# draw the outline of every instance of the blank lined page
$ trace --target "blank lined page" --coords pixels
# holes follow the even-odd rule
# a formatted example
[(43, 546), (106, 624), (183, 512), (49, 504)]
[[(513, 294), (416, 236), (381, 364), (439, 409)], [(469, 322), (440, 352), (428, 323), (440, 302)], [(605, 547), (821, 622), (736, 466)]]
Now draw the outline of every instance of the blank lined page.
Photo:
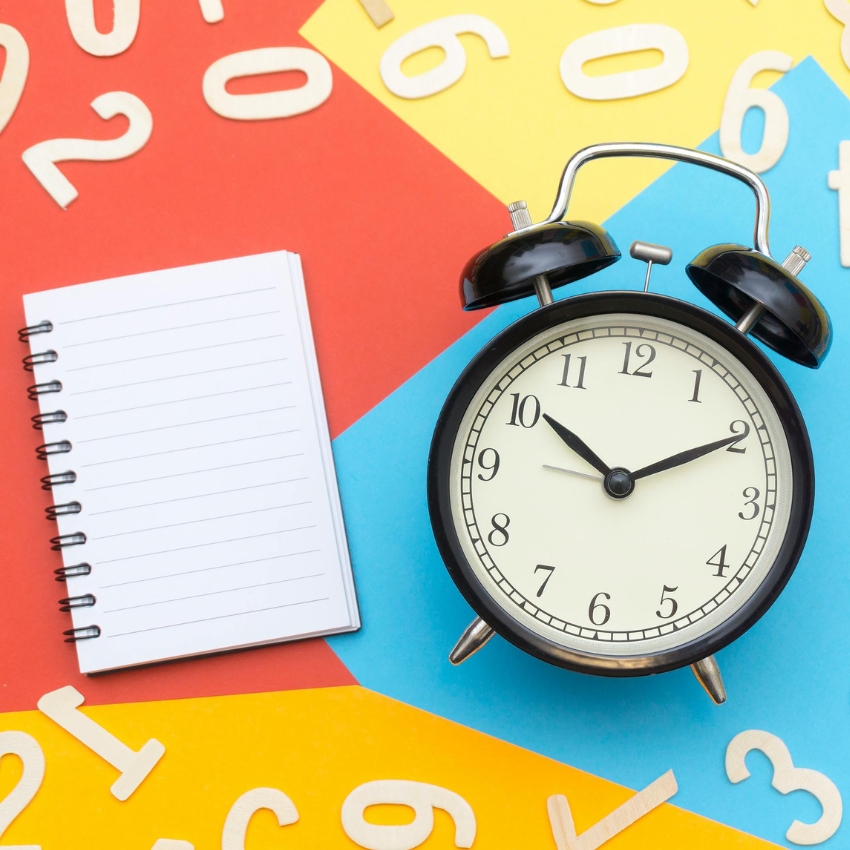
[(280, 252), (85, 284), (24, 296), (28, 325), (50, 320), (54, 331), (31, 337), (31, 352), (56, 351), (57, 361), (36, 366), (37, 382), (61, 381), (61, 392), (40, 396), (41, 413), (64, 410), (68, 421), (44, 426), (44, 442), (70, 441), (72, 451), (49, 457), (50, 474), (74, 470), (77, 480), (52, 490), (56, 504), (80, 503), (82, 512), (59, 517), (57, 534), (85, 533), (85, 543), (61, 549), (65, 566), (90, 563), (91, 575), (68, 579), (67, 597), (94, 596), (96, 604), (73, 611), (73, 627), (100, 626), (101, 637), (77, 642), (81, 671), (92, 672), (191, 655), (355, 629), (359, 620), (298, 256)]

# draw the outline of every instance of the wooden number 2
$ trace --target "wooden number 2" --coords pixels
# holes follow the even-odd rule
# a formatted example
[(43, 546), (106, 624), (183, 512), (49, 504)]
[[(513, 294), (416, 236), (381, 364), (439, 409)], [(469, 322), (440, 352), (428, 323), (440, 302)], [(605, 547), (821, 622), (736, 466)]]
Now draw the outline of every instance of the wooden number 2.
[[(332, 70), (326, 59), (314, 50), (298, 47), (276, 47), (251, 50), (229, 55), (213, 63), (207, 70), (203, 79), (203, 95), (209, 107), (223, 117), (235, 120), (263, 120), (290, 117), (313, 110), (327, 100), (332, 91)], [(307, 75), (307, 82), (299, 88), (274, 92), (251, 94), (231, 94), (225, 90), (230, 80), (240, 77), (297, 70)]]
[(42, 696), (36, 704), (39, 710), (106, 761), (121, 772), (121, 776), (116, 780), (111, 789), (112, 794), (121, 801), (128, 799), (164, 755), (166, 748), (158, 741), (150, 738), (138, 752), (131, 749), (101, 726), (78, 710), (84, 701), (83, 696), (72, 686), (67, 686)]
[[(26, 733), (15, 731), (0, 732), (0, 759), (9, 754), (17, 755), (23, 761), (23, 773), (18, 783), (9, 795), (0, 804), (0, 838), (11, 824), (33, 799), (41, 786), (45, 771), (45, 760), (43, 752), (37, 741)], [(0, 845), (0, 850), (40, 850), (39, 845)]]
[(79, 46), (88, 53), (98, 57), (115, 56), (127, 50), (134, 41), (139, 26), (140, 10), (140, 0), (113, 0), (114, 16), (113, 30), (109, 33), (100, 33), (96, 27), (94, 13), (94, 0), (65, 0), (67, 18), (72, 35)]
[(844, 61), (848, 68), (850, 68), (850, 4), (845, 0), (824, 0), (824, 5), (831, 15), (844, 25), (844, 29), (841, 37), (840, 46), (841, 54)]
[(0, 45), (6, 50), (6, 62), (0, 82), (0, 133), (5, 128), (14, 113), (22, 95), (28, 74), (29, 64), (29, 52), (27, 44), (22, 35), (13, 27), (6, 24), (0, 24)]
[[(458, 34), (473, 33), (483, 38), (492, 59), (509, 56), (509, 45), (506, 37), (496, 24), (480, 15), (470, 14), (461, 14), (442, 18), (420, 26), (401, 36), (387, 48), (380, 61), (380, 75), (388, 90), (399, 97), (410, 99), (423, 98), (445, 90), (460, 80), (466, 70), (467, 56), (464, 47), (458, 38)], [(408, 76), (401, 71), (404, 60), (430, 47), (440, 47), (445, 54), (443, 62), (435, 68), (413, 77)]]
[(571, 811), (566, 796), (556, 795), (549, 798), (547, 805), (553, 834), (558, 850), (595, 850), (672, 797), (679, 790), (672, 770), (664, 774), (589, 829), (577, 837)]
[(263, 809), (271, 810), (276, 816), (281, 827), (295, 823), (299, 818), (298, 811), (289, 797), (280, 790), (272, 788), (255, 788), (240, 796), (234, 804), (227, 816), (223, 830), (221, 846), (223, 850), (245, 850), (245, 839), (248, 827), (254, 814)]
[(56, 166), (57, 162), (70, 160), (109, 161), (125, 158), (139, 151), (147, 142), (152, 132), (153, 120), (150, 112), (144, 103), (136, 96), (126, 92), (110, 92), (95, 99), (91, 105), (100, 117), (107, 120), (121, 114), (129, 119), (130, 124), (125, 134), (119, 138), (108, 140), (58, 139), (41, 142), (24, 151), (22, 160), (55, 201), (64, 209), (78, 197), (78, 191)]
[(824, 842), (836, 832), (841, 823), (843, 806), (840, 793), (832, 781), (818, 771), (794, 766), (789, 752), (783, 741), (774, 735), (760, 730), (748, 730), (736, 735), (728, 745), (725, 760), (726, 773), (731, 782), (738, 783), (751, 776), (745, 764), (745, 757), (751, 750), (758, 750), (765, 754), (773, 766), (772, 786), (782, 794), (797, 790), (806, 790), (817, 799), (823, 810), (821, 818), (813, 824), (805, 824), (795, 819), (786, 833), (787, 840), (798, 845), (812, 845)]
[[(434, 808), (442, 809), (449, 813), (455, 823), (455, 845), (460, 848), (471, 848), (477, 831), (474, 812), (467, 802), (457, 794), (439, 786), (407, 780), (379, 780), (366, 783), (353, 790), (343, 803), (341, 814), (343, 829), (350, 839), (367, 850), (412, 850), (427, 840), (434, 828)], [(415, 816), (413, 822), (400, 826), (370, 824), (364, 818), (365, 809), (372, 805), (393, 804), (408, 806), (414, 810)]]
[[(777, 51), (762, 51), (749, 56), (735, 71), (725, 100), (720, 127), (720, 146), (724, 156), (759, 173), (768, 170), (779, 161), (787, 145), (789, 133), (789, 117), (784, 104), (775, 93), (765, 89), (751, 88), (751, 83), (756, 74), (766, 70), (786, 72), (793, 66), (793, 57)], [(750, 154), (743, 151), (741, 140), (742, 127), (746, 113), (753, 107), (759, 107), (764, 113), (764, 127), (762, 144), (756, 153)]]

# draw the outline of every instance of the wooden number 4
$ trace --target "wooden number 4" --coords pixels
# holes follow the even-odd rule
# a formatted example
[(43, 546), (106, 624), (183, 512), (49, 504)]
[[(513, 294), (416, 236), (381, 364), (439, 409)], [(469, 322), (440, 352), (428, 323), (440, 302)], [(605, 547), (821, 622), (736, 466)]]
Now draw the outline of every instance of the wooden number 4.
[(576, 832), (569, 804), (565, 796), (557, 795), (550, 797), (547, 804), (552, 831), (558, 850), (595, 850), (623, 831), (635, 822), (671, 798), (678, 790), (677, 782), (671, 769), (579, 836)]
[(85, 698), (72, 686), (67, 686), (42, 696), (37, 705), (39, 710), (122, 773), (111, 787), (112, 794), (121, 801), (128, 799), (147, 776), (165, 753), (165, 747), (155, 739), (148, 740), (138, 752), (132, 750), (104, 728), (78, 710)]

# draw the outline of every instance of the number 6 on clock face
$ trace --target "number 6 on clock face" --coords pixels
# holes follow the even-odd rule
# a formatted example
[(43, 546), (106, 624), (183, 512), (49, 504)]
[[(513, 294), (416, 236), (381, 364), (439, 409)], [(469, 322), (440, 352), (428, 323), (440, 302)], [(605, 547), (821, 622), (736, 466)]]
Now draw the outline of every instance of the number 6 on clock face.
[(696, 308), (655, 295), (605, 294), (578, 297), (533, 313), (504, 332), (471, 363), (448, 399), (435, 434), (429, 472), (429, 502), (438, 542), (453, 578), (482, 619), (520, 647), (560, 666), (611, 675), (659, 672), (703, 659), (736, 637), (764, 612), (790, 575), (806, 535), (811, 509), (812, 473), (810, 452), (799, 410), (771, 364), (732, 327)]

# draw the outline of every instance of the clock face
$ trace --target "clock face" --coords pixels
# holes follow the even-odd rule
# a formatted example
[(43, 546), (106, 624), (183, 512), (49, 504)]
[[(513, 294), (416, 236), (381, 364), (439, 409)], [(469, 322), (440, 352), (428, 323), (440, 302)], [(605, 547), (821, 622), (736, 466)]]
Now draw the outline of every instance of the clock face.
[(575, 653), (616, 658), (662, 655), (717, 631), (761, 595), (791, 531), (799, 524), (793, 509), (796, 470), (780, 412), (756, 375), (726, 347), (685, 323), (638, 313), (614, 312), (569, 319), (535, 334), (494, 363), (470, 399), (452, 441), (447, 478), (450, 524), (467, 573), (502, 616), (548, 643)]

